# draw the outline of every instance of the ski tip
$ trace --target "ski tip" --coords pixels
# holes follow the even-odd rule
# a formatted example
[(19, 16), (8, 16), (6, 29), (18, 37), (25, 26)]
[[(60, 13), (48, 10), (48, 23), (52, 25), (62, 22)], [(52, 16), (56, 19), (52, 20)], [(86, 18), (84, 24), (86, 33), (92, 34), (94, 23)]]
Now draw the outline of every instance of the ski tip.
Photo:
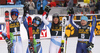
[(64, 43), (64, 40), (62, 40), (61, 43)]
[(32, 20), (32, 19), (29, 15), (28, 20)]
[(5, 11), (5, 17), (8, 18), (9, 18), (9, 11)]

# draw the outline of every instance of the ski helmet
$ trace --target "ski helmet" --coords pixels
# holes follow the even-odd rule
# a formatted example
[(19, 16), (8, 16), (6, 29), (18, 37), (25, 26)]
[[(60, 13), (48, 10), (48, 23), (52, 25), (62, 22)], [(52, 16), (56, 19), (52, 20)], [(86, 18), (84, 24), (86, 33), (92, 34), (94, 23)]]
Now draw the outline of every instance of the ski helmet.
[(58, 26), (60, 23), (59, 14), (58, 13), (54, 13), (53, 16), (52, 22), (55, 26), (55, 24), (53, 20), (54, 18), (58, 18)]
[(58, 13), (54, 13), (56, 14), (53, 14), (53, 19), (56, 18), (60, 19), (59, 18), (59, 14)]
[(14, 15), (18, 17), (19, 13), (20, 12), (16, 9), (12, 9), (11, 12), (11, 16)]
[(40, 17), (36, 16), (35, 18), (34, 16), (33, 23), (36, 23), (38, 25), (42, 24), (40, 23), (42, 22)]

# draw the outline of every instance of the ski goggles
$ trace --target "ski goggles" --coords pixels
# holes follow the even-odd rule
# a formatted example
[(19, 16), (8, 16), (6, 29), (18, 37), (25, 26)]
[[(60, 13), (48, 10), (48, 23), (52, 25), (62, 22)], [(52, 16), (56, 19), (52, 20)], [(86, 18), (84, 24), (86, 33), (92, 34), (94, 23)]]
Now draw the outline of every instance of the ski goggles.
[(33, 20), (33, 23), (37, 23), (35, 24), (39, 25), (40, 21), (36, 20)]
[(18, 16), (20, 14), (17, 12), (11, 12), (11, 17), (13, 15)]

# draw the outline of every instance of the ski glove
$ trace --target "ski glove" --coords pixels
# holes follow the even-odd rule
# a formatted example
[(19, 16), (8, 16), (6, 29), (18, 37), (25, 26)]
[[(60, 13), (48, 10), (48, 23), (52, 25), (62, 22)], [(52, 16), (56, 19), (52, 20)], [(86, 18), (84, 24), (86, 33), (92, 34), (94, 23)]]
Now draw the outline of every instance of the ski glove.
[(8, 50), (12, 50), (11, 49), (13, 45), (13, 43), (11, 43), (9, 39), (5, 39), (8, 46)]
[(24, 4), (24, 8), (23, 6), (24, 12), (23, 16), (26, 16), (26, 13), (29, 13), (29, 4), (25, 3)]
[(74, 14), (74, 9), (72, 8), (68, 8), (67, 11), (68, 14)]
[(45, 6), (44, 12), (45, 10), (48, 14), (51, 9), (50, 6)]
[(87, 50), (90, 51), (91, 51), (91, 50), (94, 46), (94, 44), (92, 43), (88, 43), (88, 45)]

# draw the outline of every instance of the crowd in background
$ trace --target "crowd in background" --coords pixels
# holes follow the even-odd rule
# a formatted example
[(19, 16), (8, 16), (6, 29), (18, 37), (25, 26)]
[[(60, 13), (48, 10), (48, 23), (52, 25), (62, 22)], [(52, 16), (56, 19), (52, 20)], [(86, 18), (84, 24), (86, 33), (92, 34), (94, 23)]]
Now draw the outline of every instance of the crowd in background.
[[(95, 14), (99, 13), (100, 15), (100, 0), (98, 0), (97, 4), (94, 0), (92, 0), (89, 4), (82, 6), (80, 5), (82, 4), (75, 4), (74, 5), (73, 0), (65, 0), (65, 2), (62, 2), (56, 3), (55, 0), (51, 0), (53, 1), (48, 1), (48, 5), (51, 7), (71, 7), (75, 8), (84, 9), (85, 11), (85, 13), (90, 14)], [(36, 2), (35, 3), (34, 5), (36, 5)], [(37, 8), (36, 6), (34, 7)]]
[[(55, 0), (50, 0), (50, 1), (47, 1), (48, 3), (47, 5), (49, 5), (50, 7), (73, 7), (73, 8), (84, 9), (86, 11), (86, 13), (95, 14), (95, 13), (99, 13), (100, 14), (100, 0), (98, 0), (98, 2), (97, 3), (93, 0), (88, 5), (81, 6), (81, 4), (75, 4), (73, 3), (73, 0), (64, 0), (64, 2), (61, 2), (59, 1), (59, 3), (56, 3)], [(38, 0), (38, 1), (35, 0), (17, 0), (15, 4), (18, 4), (19, 1), (21, 1), (21, 4), (24, 4), (26, 2), (27, 4), (29, 4), (29, 12), (30, 14), (34, 14), (35, 11), (34, 9), (37, 9), (39, 14), (43, 14), (41, 12), (43, 12), (44, 9), (43, 10), (41, 10), (42, 8), (39, 10), (37, 8), (39, 7), (37, 7), (37, 3), (38, 1), (43, 1), (43, 0)], [(41, 5), (41, 7), (44, 7)], [(25, 2), (22, 1), (25, 1)], [(81, 10), (80, 10), (81, 11)], [(41, 11), (41, 12), (40, 12)]]

